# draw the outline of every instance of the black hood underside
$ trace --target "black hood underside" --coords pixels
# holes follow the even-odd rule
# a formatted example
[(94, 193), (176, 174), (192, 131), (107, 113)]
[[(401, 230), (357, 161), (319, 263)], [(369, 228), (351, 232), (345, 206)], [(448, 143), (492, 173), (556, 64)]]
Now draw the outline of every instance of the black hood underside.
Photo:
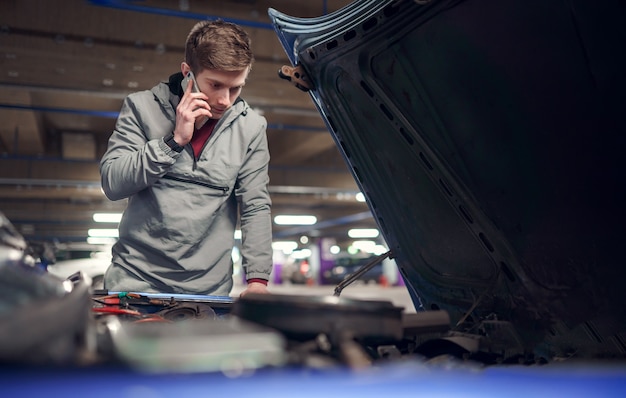
[(311, 95), (363, 193), (419, 310), (446, 309), (456, 329), (505, 334), (520, 347), (549, 355), (626, 356), (625, 264), (622, 248), (626, 223), (626, 167), (622, 157), (626, 149), (626, 7), (624, 1), (544, 0), (478, 0), (388, 1), (367, 0), (356, 2), (333, 14), (311, 19), (299, 19), (270, 10), (275, 29), (293, 65), (298, 67)]

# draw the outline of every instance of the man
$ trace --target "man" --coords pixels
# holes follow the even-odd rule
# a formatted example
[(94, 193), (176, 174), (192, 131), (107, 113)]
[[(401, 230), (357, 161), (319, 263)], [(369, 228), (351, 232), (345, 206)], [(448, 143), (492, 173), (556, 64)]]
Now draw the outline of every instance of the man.
[[(187, 38), (184, 62), (180, 72), (149, 90), (131, 94), (125, 100), (100, 165), (102, 188), (110, 200), (128, 199), (128, 204), (119, 226), (119, 239), (112, 249), (112, 262), (105, 275), (105, 288), (111, 291), (159, 292), (164, 293), (228, 295), (232, 288), (232, 266), (231, 252), (234, 245), (234, 231), (239, 216), (242, 233), (242, 259), (248, 287), (241, 293), (267, 293), (267, 284), (272, 266), (270, 199), (268, 191), (268, 172), (269, 154), (266, 135), (266, 120), (239, 97), (254, 61), (248, 35), (237, 25), (221, 21), (205, 21), (194, 25)], [(194, 79), (182, 79), (193, 71), (199, 92), (194, 92)]]

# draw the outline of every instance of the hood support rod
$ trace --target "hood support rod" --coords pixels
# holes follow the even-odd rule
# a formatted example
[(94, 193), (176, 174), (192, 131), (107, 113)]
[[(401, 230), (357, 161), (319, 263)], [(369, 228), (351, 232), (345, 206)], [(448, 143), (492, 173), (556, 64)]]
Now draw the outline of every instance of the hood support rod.
[(343, 289), (352, 283), (364, 274), (371, 269), (377, 264), (387, 258), (393, 258), (391, 250), (387, 252), (382, 254), (373, 259), (355, 272), (349, 275), (340, 282), (335, 288), (334, 292), (334, 296), (339, 297)]

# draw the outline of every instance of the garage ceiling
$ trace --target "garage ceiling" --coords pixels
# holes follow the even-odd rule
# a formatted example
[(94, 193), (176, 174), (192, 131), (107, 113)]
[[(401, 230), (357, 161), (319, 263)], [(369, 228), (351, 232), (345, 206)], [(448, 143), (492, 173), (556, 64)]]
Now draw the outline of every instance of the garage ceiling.
[(337, 0), (296, 2), (287, 0), (262, 1), (246, 0), (217, 1), (117, 0), (16, 0), (0, 2), (0, 155), (0, 209), (27, 239), (34, 241), (52, 241), (61, 244), (84, 243), (88, 228), (102, 227), (92, 221), (93, 212), (122, 212), (126, 201), (110, 202), (100, 191), (98, 165), (124, 97), (134, 91), (148, 89), (180, 69), (186, 35), (197, 20), (220, 18), (240, 23), (252, 36), (256, 61), (242, 96), (268, 119), (268, 137), (271, 154), (270, 175), (274, 214), (313, 214), (319, 219), (316, 227), (274, 227), (275, 241), (303, 236), (332, 236), (342, 243), (349, 228), (375, 226), (367, 205), (354, 199), (359, 190), (342, 157), (308, 95), (277, 76), (278, 69), (289, 62), (267, 18), (268, 6), (298, 17), (314, 17), (336, 10), (350, 2)]

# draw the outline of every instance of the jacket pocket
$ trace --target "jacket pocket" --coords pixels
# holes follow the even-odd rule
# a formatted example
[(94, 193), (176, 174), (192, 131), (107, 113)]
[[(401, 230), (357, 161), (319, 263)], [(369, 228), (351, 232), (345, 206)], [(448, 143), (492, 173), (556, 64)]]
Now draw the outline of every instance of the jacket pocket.
[(229, 186), (222, 186), (205, 182), (187, 179), (171, 176), (173, 175), (165, 174), (162, 178), (183, 183), (187, 183), (196, 185), (215, 190), (220, 192), (222, 196), (227, 196), (229, 192)]

